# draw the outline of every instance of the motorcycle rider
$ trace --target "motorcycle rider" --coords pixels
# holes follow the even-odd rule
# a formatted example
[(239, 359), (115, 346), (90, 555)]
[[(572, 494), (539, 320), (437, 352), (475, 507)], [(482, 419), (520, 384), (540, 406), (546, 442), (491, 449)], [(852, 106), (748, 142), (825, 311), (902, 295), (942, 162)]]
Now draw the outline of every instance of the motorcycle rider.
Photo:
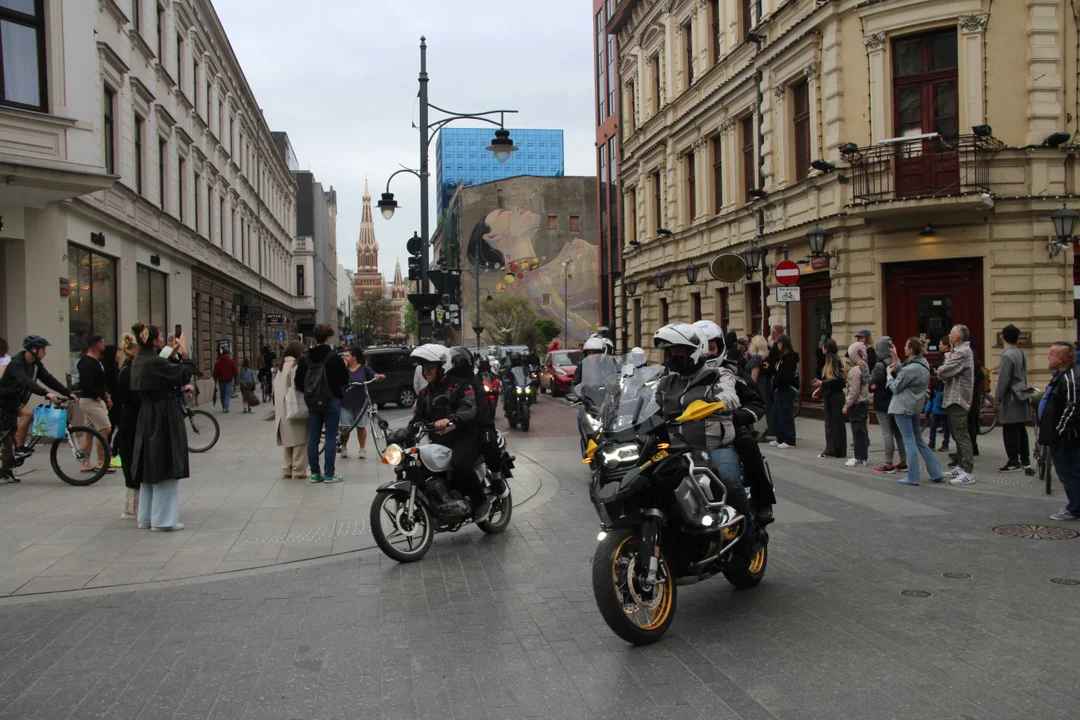
[(576, 365), (574, 377), (574, 383), (578, 384), (582, 382), (582, 366), (585, 358), (593, 355), (608, 354), (608, 342), (598, 335), (594, 334), (585, 341), (582, 350), (582, 360)]
[(766, 407), (754, 383), (748, 379), (742, 366), (725, 356), (725, 336), (723, 330), (714, 322), (706, 320), (694, 322), (693, 326), (708, 345), (706, 365), (717, 368), (721, 373), (729, 373), (733, 376), (739, 401), (738, 409), (733, 413), (735, 437), (732, 443), (742, 465), (744, 485), (749, 486), (758, 521), (764, 525), (773, 521), (772, 507), (776, 501), (774, 490), (768, 476), (761, 453), (753, 432), (754, 423), (765, 416)]
[[(436, 431), (430, 441), (452, 449), (452, 461), (451, 482), (460, 490), (467, 494), (472, 503), (474, 520), (485, 519), (490, 513), (491, 505), (484, 492), (483, 484), (474, 469), (479, 452), (476, 437), (477, 402), (472, 382), (450, 374), (453, 367), (451, 353), (445, 346), (430, 343), (419, 346), (409, 356), (420, 365), (426, 385), (419, 393), (410, 427), (433, 422)], [(446, 432), (449, 424), (456, 426), (452, 432)]]
[[(487, 468), (491, 476), (491, 486), (497, 497), (502, 498), (510, 492), (502, 476), (502, 452), (498, 444), (498, 437), (493, 417), (485, 401), (486, 395), (483, 378), (473, 372), (471, 355), (465, 347), (454, 347), (450, 349), (452, 367), (449, 374), (454, 377), (469, 381), (472, 385), (476, 401), (476, 417), (477, 439), (480, 453), (484, 457)], [(480, 368), (487, 364), (487, 360), (480, 360)]]
[[(735, 374), (715, 364), (706, 364), (706, 343), (694, 327), (686, 323), (672, 323), (660, 328), (654, 335), (654, 346), (664, 351), (664, 364), (668, 371), (661, 379), (657, 389), (664, 418), (670, 421), (678, 417), (696, 400), (725, 403), (725, 410), (704, 420), (682, 423), (681, 433), (686, 442), (697, 451), (709, 452), (731, 444), (736, 436), (735, 424), (744, 424), (754, 413), (740, 407)], [(756, 551), (757, 527), (745, 490), (737, 480), (718, 474), (727, 491), (727, 503), (746, 519), (747, 542), (739, 543), (740, 553), (750, 556)]]

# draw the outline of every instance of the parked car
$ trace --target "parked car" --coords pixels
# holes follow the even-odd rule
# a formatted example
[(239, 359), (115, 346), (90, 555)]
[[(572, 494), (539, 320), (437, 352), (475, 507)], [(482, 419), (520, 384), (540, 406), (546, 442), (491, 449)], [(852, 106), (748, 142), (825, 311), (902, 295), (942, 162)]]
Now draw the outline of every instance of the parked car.
[(549, 352), (542, 361), (540, 382), (542, 390), (550, 391), (554, 397), (560, 397), (571, 391), (574, 383), (574, 376), (577, 364), (581, 362), (583, 354), (580, 350), (560, 351)]
[(370, 384), (369, 388), (373, 402), (380, 408), (389, 403), (395, 403), (402, 408), (410, 408), (414, 406), (416, 398), (413, 382), (415, 367), (410, 358), (410, 349), (405, 347), (372, 347), (364, 350), (365, 363), (377, 373), (386, 375), (385, 381)]

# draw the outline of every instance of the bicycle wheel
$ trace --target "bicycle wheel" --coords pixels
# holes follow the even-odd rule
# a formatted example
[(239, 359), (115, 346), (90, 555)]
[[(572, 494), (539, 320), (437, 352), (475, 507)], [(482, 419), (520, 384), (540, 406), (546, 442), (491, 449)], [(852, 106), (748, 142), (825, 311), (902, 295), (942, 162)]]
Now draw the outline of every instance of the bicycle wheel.
[[(89, 486), (101, 479), (109, 470), (111, 455), (109, 443), (101, 433), (91, 427), (72, 426), (67, 429), (66, 436), (54, 440), (50, 452), (50, 463), (57, 476), (65, 482), (74, 486)], [(84, 472), (82, 467), (85, 459), (95, 470)]]
[(996, 427), (998, 420), (992, 397), (988, 394), (981, 394), (977, 399), (979, 403), (978, 414), (978, 420), (976, 426), (976, 430), (979, 435), (984, 435), (988, 433)]
[(381, 458), (386, 448), (387, 443), (386, 439), (387, 429), (381, 426), (380, 423), (385, 422), (376, 413), (372, 413), (371, 417), (369, 418), (368, 431), (373, 442), (378, 455)]
[(211, 449), (218, 442), (220, 431), (218, 421), (208, 412), (201, 410), (190, 410), (185, 417), (185, 428), (189, 452), (202, 453)]
[(793, 405), (792, 417), (798, 417), (801, 411), (802, 407), (802, 403), (801, 394), (796, 394), (796, 396)]

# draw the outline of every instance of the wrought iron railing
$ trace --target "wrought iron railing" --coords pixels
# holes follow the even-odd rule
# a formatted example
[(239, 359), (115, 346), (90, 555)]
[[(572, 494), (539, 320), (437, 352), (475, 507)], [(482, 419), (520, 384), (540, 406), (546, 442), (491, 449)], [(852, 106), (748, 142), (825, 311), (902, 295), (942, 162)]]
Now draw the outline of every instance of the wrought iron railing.
[(853, 196), (856, 201), (867, 202), (904, 198), (958, 195), (977, 191), (990, 192), (990, 161), (993, 154), (1004, 147), (1001, 141), (989, 135), (962, 135), (954, 137), (943, 137), (936, 133), (912, 137), (887, 140), (871, 146), (859, 148), (851, 145), (841, 147), (842, 159), (849, 164), (852, 174)]

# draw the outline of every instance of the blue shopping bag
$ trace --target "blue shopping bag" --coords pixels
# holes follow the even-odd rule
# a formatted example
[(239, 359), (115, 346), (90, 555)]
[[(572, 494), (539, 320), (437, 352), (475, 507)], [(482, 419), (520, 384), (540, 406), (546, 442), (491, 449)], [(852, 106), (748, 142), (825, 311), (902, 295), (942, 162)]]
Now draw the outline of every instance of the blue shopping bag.
[(31, 432), (33, 435), (45, 438), (59, 438), (65, 436), (67, 424), (67, 410), (42, 406), (38, 406), (34, 410)]

